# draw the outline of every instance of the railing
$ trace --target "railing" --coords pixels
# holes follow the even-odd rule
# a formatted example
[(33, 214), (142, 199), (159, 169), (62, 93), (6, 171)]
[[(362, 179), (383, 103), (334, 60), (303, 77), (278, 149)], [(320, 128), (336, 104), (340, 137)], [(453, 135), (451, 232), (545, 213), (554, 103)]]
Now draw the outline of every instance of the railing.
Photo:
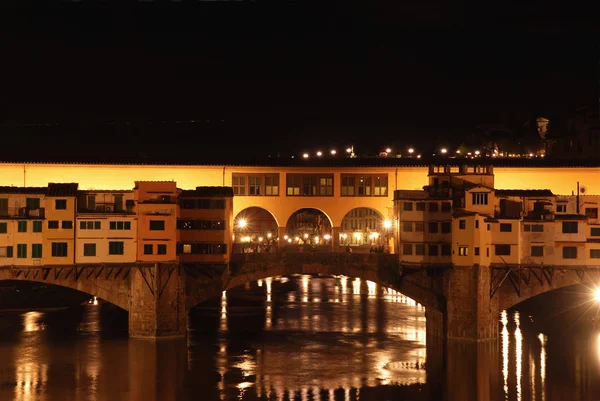
[(352, 264), (366, 264), (389, 263), (394, 263), (398, 261), (398, 255), (392, 254), (362, 253), (326, 252), (280, 252), (276, 253), (257, 253), (235, 254), (231, 257), (232, 262), (253, 263), (299, 263), (308, 264), (312, 263), (333, 264), (345, 263)]
[(36, 208), (18, 207), (20, 208), (12, 207), (14, 208), (2, 209), (0, 211), (0, 217), (9, 218), (22, 218), (41, 219), (45, 219), (45, 208)]

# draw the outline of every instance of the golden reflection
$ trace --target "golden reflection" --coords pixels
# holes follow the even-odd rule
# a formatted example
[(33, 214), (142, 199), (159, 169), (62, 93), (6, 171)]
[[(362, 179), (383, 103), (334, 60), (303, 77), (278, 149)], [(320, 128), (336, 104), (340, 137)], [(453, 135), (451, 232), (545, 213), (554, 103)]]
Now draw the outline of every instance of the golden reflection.
[(48, 366), (45, 364), (40, 364), (36, 362), (25, 362), (21, 363), (17, 361), (15, 375), (16, 373), (16, 381), (14, 401), (32, 401), (37, 400), (42, 388), (46, 385), (48, 378)]
[(540, 366), (541, 388), (541, 397), (542, 401), (545, 401), (545, 396), (546, 390), (545, 392), (546, 369), (546, 351), (545, 347), (546, 341), (546, 337), (544, 334), (540, 333), (538, 337), (540, 341), (541, 345), (540, 358)]
[(361, 283), (361, 279), (359, 278), (355, 278), (355, 279), (352, 284), (353, 284), (353, 294), (358, 295), (360, 294)]
[(309, 286), (309, 282), (310, 276), (308, 275), (303, 275), (302, 277), (303, 293), (307, 293), (308, 291)]
[(263, 281), (264, 280), (261, 279), (257, 280), (257, 283), (258, 287), (262, 287), (263, 283)]
[(376, 298), (377, 290), (377, 285), (375, 282), (369, 281), (367, 279), (368, 294), (370, 299), (371, 298)]
[(225, 385), (224, 381), (225, 379), (225, 375), (227, 372), (228, 358), (226, 344), (227, 343), (225, 339), (220, 339), (219, 350), (217, 357), (218, 374), (220, 375), (220, 379), (218, 383), (218, 387), (220, 395), (220, 399), (223, 400), (225, 399)]
[(266, 281), (267, 300), (267, 302), (271, 302), (272, 288), (272, 278), (267, 278)]
[(515, 351), (516, 365), (516, 375), (517, 383), (516, 387), (517, 395), (517, 400), (521, 401), (522, 397), (522, 352), (523, 340), (522, 333), (520, 327), (520, 316), (519, 312), (514, 312), (514, 318), (516, 326), (515, 332), (516, 352)]
[(39, 322), (39, 321), (43, 313), (39, 312), (31, 311), (33, 312), (28, 312), (23, 315), (23, 323), (25, 332), (29, 332), (40, 331), (45, 329), (44, 325)]
[(226, 291), (222, 291), (221, 301), (221, 305), (220, 326), (220, 331), (225, 333), (228, 329), (227, 316), (227, 300)]
[(508, 400), (508, 375), (509, 353), (509, 335), (507, 326), (508, 320), (507, 311), (503, 310), (501, 313), (501, 321), (503, 325), (502, 334), (502, 346), (503, 366), (502, 370), (503, 374), (504, 385), (503, 387), (505, 396), (505, 400)]
[(529, 357), (530, 381), (531, 389), (531, 399), (535, 401), (537, 397), (536, 396), (536, 365), (532, 350), (530, 348)]
[[(597, 349), (598, 359), (600, 362), (600, 334), (598, 334), (597, 341)], [(540, 335), (541, 337), (541, 334)]]
[(347, 279), (349, 279), (345, 276), (341, 276), (340, 281), (340, 283), (342, 294), (347, 294)]

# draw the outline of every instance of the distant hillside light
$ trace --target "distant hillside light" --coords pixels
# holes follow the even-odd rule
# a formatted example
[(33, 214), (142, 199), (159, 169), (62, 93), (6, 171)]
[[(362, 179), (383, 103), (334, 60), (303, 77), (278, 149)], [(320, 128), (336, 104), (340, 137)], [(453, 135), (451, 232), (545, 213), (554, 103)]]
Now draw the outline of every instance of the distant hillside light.
[(322, 152), (321, 151), (317, 151), (316, 155), (320, 157), (321, 155), (322, 157)]
[(309, 156), (309, 154), (308, 153), (304, 153), (303, 156), (303, 158), (308, 158)]
[(408, 153), (412, 155), (414, 153), (414, 149), (413, 148), (409, 148), (408, 151)]
[(386, 148), (385, 152), (386, 150), (386, 153), (391, 153), (392, 149), (391, 151), (391, 148)]
[(462, 152), (460, 150), (456, 150), (456, 154), (460, 154)]
[(477, 149), (474, 153), (476, 154), (474, 155), (480, 155), (480, 151), (478, 150)]
[(442, 154), (447, 154), (447, 152), (448, 152), (446, 148), (442, 148), (441, 151)]
[(331, 155), (334, 155), (338, 152), (335, 150), (331, 150), (330, 154), (331, 152)]

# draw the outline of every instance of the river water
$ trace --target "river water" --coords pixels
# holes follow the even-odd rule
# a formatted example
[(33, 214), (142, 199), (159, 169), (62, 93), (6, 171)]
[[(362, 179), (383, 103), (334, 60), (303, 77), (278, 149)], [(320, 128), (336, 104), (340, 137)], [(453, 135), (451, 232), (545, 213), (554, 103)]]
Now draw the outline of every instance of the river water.
[(544, 334), (531, 324), (531, 317), (518, 311), (502, 312), (498, 343), (476, 346), (441, 347), (426, 341), (425, 309), (410, 299), (371, 283), (349, 278), (298, 277), (267, 279), (229, 292), (194, 309), (190, 314), (187, 341), (148, 341), (127, 339), (127, 313), (105, 304), (50, 311), (8, 311), (0, 313), (0, 400), (61, 400), (130, 400), (134, 401), (217, 400), (363, 400), (478, 400), (559, 401), (600, 399), (600, 332), (592, 329), (570, 333)]

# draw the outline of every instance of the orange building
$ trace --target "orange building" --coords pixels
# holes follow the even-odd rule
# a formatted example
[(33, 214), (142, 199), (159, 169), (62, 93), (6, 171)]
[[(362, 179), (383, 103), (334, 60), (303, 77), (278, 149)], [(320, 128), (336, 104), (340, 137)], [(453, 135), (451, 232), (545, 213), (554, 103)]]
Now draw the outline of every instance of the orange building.
[(212, 267), (219, 271), (223, 271), (229, 262), (232, 247), (233, 227), (233, 190), (229, 187), (198, 187), (194, 190), (185, 190), (181, 192), (179, 200), (179, 218), (177, 222), (177, 249), (179, 264), (190, 267)]
[(137, 260), (143, 262), (175, 262), (177, 258), (176, 250), (177, 234), (178, 197), (180, 190), (177, 189), (176, 182), (172, 181), (135, 181), (134, 200), (136, 204), (137, 224)]

